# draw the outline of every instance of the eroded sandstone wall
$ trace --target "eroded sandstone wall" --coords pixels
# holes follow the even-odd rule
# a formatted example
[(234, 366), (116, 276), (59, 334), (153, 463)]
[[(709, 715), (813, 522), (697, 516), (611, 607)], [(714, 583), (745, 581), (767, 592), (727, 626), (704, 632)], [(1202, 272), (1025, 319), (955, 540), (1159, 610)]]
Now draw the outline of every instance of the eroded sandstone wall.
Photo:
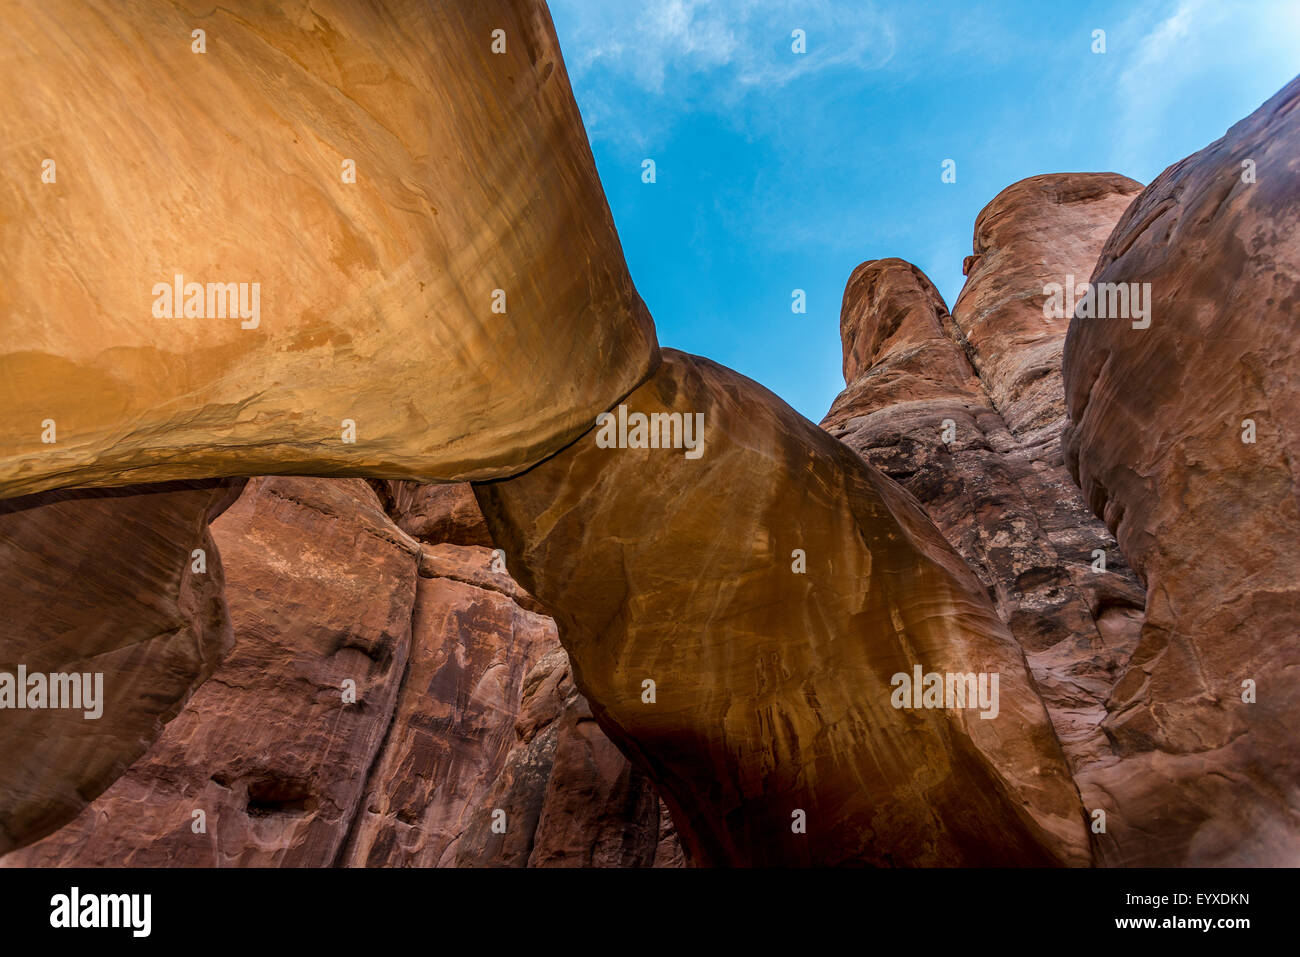
[[(846, 386), (821, 425), (907, 488), (975, 571), (1025, 654), (1074, 774), (1118, 759), (1102, 727), (1108, 697), (1133, 652), (1142, 620), (1144, 591), (1104, 524), (1095, 518), (1065, 469), (1060, 439), (1065, 414), (1059, 359), (1068, 323), (1044, 318), (1044, 286), (1072, 274), (1084, 282), (1109, 232), (1140, 185), (1112, 174), (1061, 174), (1031, 178), (1003, 190), (978, 217), (969, 275), (953, 316), (928, 278), (914, 265), (892, 258), (859, 265), (846, 285), (841, 320)], [(1106, 806), (1108, 798), (1083, 776), (1080, 790), (1087, 809)]]
[(1168, 168), (1133, 202), (1106, 243), (1091, 275), (1092, 283), (1149, 283), (1152, 308), (1146, 329), (1124, 317), (1074, 318), (1066, 345), (1063, 369), (1071, 421), (1065, 440), (1070, 468), (1147, 586), (1146, 615), (1138, 647), (1115, 687), (1104, 728), (1125, 760), (1096, 774), (1096, 785), (1109, 793), (1112, 823), (1106, 861), (1119, 864), (1294, 865), (1300, 862), (1300, 753), (1295, 746), (1300, 696), (1295, 676), (1300, 653), (1300, 474), (1300, 78), (1208, 147)]
[[(18, 85), (0, 132), (29, 170), (56, 155), (59, 179), (8, 179), (0, 190), (1, 397), (0, 495), (262, 471), (370, 478), (256, 480), (215, 528), (229, 559), (224, 613), (215, 548), (201, 582), (184, 572), (225, 492), (185, 490), (175, 503), (97, 505), (82, 491), (20, 502), (0, 516), (4, 593), (24, 614), (1, 648), (13, 661), (100, 665), (122, 677), (109, 725), (41, 725), (0, 778), (10, 846), (74, 821), (4, 863), (385, 864), (878, 864), (1293, 863), (1297, 830), (1294, 724), (1295, 536), (1296, 87), (1146, 189), (1113, 174), (1037, 176), (1007, 188), (979, 217), (966, 286), (950, 316), (924, 276), (897, 260), (866, 264), (851, 277), (844, 322), (846, 388), (822, 433), (761, 387), (707, 360), (657, 350), (652, 323), (629, 280), (544, 7), (534, 0), (462, 4), (332, 2), (290, 11), (250, 0), (208, 11), (180, 3), (17, 3), (0, 42), (1, 69), (44, 82)], [(1045, 287), (1089, 274), (1153, 285), (1153, 326), (1075, 320), (1061, 374), (1062, 325), (1043, 321)], [(641, 413), (703, 417), (703, 453), (598, 443), (593, 417), (625, 401)], [(997, 714), (938, 704), (899, 707), (894, 679), (913, 670), (1000, 677)], [(158, 307), (174, 275), (258, 288), (260, 314), (217, 317)], [(473, 478), (489, 532), (477, 528), (465, 493), (393, 485), (400, 478)], [(1070, 484), (1059, 448), (1068, 405), (1068, 459), (1084, 495)], [(1085, 826), (1095, 804), (1111, 813), (1104, 837)], [(103, 608), (128, 624), (96, 628)], [(1086, 502), (1117, 535), (1124, 562)]]
[[(489, 548), (438, 540), (487, 537), (469, 487), (379, 483), (391, 515), (369, 483), (353, 479), (260, 478), (215, 525), (213, 533), (224, 559), (233, 649), (147, 752), (72, 822), (48, 837), (3, 858), (4, 865), (257, 866), (650, 866), (660, 849), (661, 809), (657, 793), (598, 730), (585, 703), (572, 687), (553, 623), (498, 564)], [(549, 765), (504, 795), (509, 766), (538, 751)], [(542, 661), (557, 680), (544, 695), (525, 696), (524, 675)], [(554, 724), (562, 755), (532, 743), (539, 726)], [(504, 809), (504, 835), (493, 835), (491, 811)], [(681, 854), (667, 830), (663, 855)], [(344, 698), (348, 681), (355, 683), (355, 703)]]
[[(758, 385), (709, 361), (667, 350), (659, 373), (625, 400), (629, 415), (702, 414), (706, 425), (699, 457), (680, 447), (605, 447), (594, 432), (520, 477), (475, 486), (490, 528), (526, 587), (555, 612), (577, 683), (606, 733), (658, 783), (689, 854), (701, 864), (1085, 864), (1091, 857), (1078, 795), (1020, 650), (969, 570), (907, 493)], [(1000, 674), (1002, 708), (995, 719), (971, 709), (895, 708), (890, 677), (918, 665), (932, 671)]]
[[(0, 854), (64, 825), (109, 786), (148, 747), (230, 649), (234, 638), (224, 596), (222, 565), (208, 525), (238, 495), (243, 481), (206, 481), (95, 490), (56, 491), (0, 501), (0, 671), (17, 684), (18, 673), (84, 675), (99, 715), (88, 720), (86, 707), (21, 710), (11, 697), (0, 711)], [(56, 705), (47, 687), (44, 705)], [(27, 699), (28, 687), (11, 689)]]

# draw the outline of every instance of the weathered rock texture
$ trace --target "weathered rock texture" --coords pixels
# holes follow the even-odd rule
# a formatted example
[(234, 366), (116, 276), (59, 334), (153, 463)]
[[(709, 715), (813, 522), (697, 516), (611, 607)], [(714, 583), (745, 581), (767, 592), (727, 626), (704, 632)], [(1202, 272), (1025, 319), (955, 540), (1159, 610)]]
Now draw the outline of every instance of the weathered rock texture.
[(1065, 414), (1061, 374), (1061, 354), (1068, 320), (1044, 320), (1045, 284), (1064, 284), (1071, 274), (1076, 283), (1083, 283), (1116, 221), (1142, 187), (1137, 181), (1112, 173), (1064, 173), (1034, 176), (1007, 187), (983, 209), (975, 222), (973, 255), (965, 260), (963, 272), (968, 278), (951, 312), (976, 373), (1011, 434), (1023, 445), (1043, 444), (1046, 458), (1059, 458), (1059, 437)]
[[(336, 859), (361, 799), (369, 768), (383, 742), (410, 650), (419, 546), (393, 527), (362, 480), (256, 479), (213, 528), (226, 563), (228, 599), (237, 640), (234, 649), (144, 757), (71, 824), (44, 841), (4, 859), (6, 864), (222, 865), (322, 866)], [(343, 703), (343, 681), (355, 681), (357, 705)], [(204, 813), (204, 832), (196, 832), (195, 810)]]
[[(847, 389), (835, 400), (823, 426), (911, 491), (981, 580), (1027, 657), (1039, 690), (1075, 775), (1117, 758), (1102, 728), (1107, 698), (1135, 646), (1142, 619), (1143, 591), (1104, 525), (1094, 517), (1064, 467), (1059, 441), (1064, 406), (1057, 364), (1067, 324), (1043, 322), (1043, 286), (1052, 268), (1084, 279), (1104, 240), (1107, 216), (1113, 224), (1124, 208), (1115, 198), (1131, 195), (1139, 185), (1110, 174), (1064, 174), (1033, 178), (1005, 189), (977, 219), (975, 246), (979, 259), (957, 304), (974, 310), (963, 325), (976, 333), (968, 340), (929, 279), (917, 268), (897, 258), (867, 262), (856, 268), (846, 287), (841, 319)], [(1105, 806), (1105, 795), (1084, 784), (1081, 794), (1088, 809)], [(1003, 412), (1026, 427), (1014, 432)]]
[(382, 757), (376, 766), (342, 864), (375, 866), (648, 866), (653, 863), (682, 863), (680, 848), (670, 830), (661, 835), (662, 807), (652, 783), (623, 757), (596, 726), (585, 701), (573, 687), (554, 624), (534, 598), (518, 586), (489, 546), (492, 540), (468, 485), (432, 486), (390, 481), (380, 491), (396, 524), (423, 541), (415, 621), (416, 647)]
[[(457, 2), (321, 0), (307, 8), (244, 0), (208, 7), (175, 0), (14, 0), (0, 32), (0, 84), (9, 92), (0, 120), (6, 175), (0, 178), (0, 409), (0, 497), (42, 490), (236, 474), (302, 474), (449, 479), (511, 474), (562, 446), (650, 373), (657, 359), (653, 325), (628, 276), (547, 12), (541, 0)], [(258, 284), (259, 321), (153, 313), (177, 273), (188, 282)], [(217, 294), (204, 292), (203, 316), (217, 315)], [(344, 420), (355, 422), (356, 443), (342, 442)], [(45, 444), (46, 420), (54, 420), (56, 443)], [(204, 30), (205, 52), (195, 52), (194, 30)], [(493, 312), (495, 289), (504, 293), (504, 312)], [(46, 159), (55, 162), (53, 182), (42, 178)], [(491, 49), (498, 29), (506, 52)]]
[[(631, 765), (599, 728), (586, 702), (574, 686), (567, 654), (558, 644), (529, 671), (524, 682), (522, 703), (516, 728), (517, 740), (491, 790), (461, 838), (456, 857), (457, 865), (570, 866), (683, 866), (680, 846), (671, 835), (671, 820), (661, 806), (656, 790), (644, 773)], [(510, 826), (504, 834), (492, 831), (491, 811), (502, 809)]]
[(102, 673), (102, 716), (87, 720), (85, 708), (30, 710), (0, 709), (0, 853), (42, 836), (70, 820), (141, 755), (231, 646), (232, 634), (222, 590), (223, 571), (207, 524), (237, 496), (241, 482), (207, 481), (89, 491), (48, 492), (0, 502), (0, 671), (14, 676), (22, 664), (30, 673)]
[[(554, 622), (519, 605), (515, 599), (520, 590), (501, 572), (495, 589), (488, 584), (491, 552), (480, 547), (434, 546), (422, 549), (415, 625), (416, 641), (383, 751), (377, 762), (342, 863), (372, 866), (446, 866), (453, 863), (458, 840), (489, 792), (512, 742), (524, 675), (542, 652), (556, 646)], [(469, 583), (477, 575), (484, 584)]]
[[(594, 432), (518, 478), (475, 486), (489, 526), (524, 586), (555, 611), (577, 680), (601, 726), (658, 784), (692, 859), (701, 864), (894, 864), (1087, 863), (1089, 852), (1082, 807), (1022, 655), (972, 575), (908, 494), (756, 384), (711, 362), (669, 351), (658, 374), (626, 399), (632, 413), (702, 413), (706, 422), (702, 457), (689, 460), (681, 448), (599, 448)], [(928, 671), (999, 673), (1000, 714), (986, 721), (975, 710), (895, 709), (890, 678), (917, 665)], [(806, 557), (806, 571), (796, 571), (795, 549)], [(645, 681), (655, 682), (653, 704), (646, 698)], [(792, 826), (805, 813), (806, 834)]]
[[(1110, 794), (1109, 864), (1300, 864), (1300, 753), (1294, 745), (1300, 702), (1295, 670), (1300, 649), (1300, 428), (1300, 80), (1295, 80), (1222, 139), (1164, 171), (1137, 199), (1116, 226), (1091, 275), (1094, 283), (1151, 283), (1151, 327), (1136, 330), (1128, 319), (1074, 319), (1063, 361), (1071, 424), (1067, 436), (1068, 460), (1095, 512), (1103, 516), (1147, 587), (1146, 617), (1139, 646), (1111, 696), (1105, 728), (1124, 761), (1098, 775), (1096, 785)], [(1257, 688), (1255, 703), (1242, 701), (1248, 680)], [(1243, 443), (1248, 418), (1254, 422), (1254, 443)]]
[(389, 515), (402, 531), (422, 542), (433, 544), (477, 545), (491, 547), (492, 541), (470, 486), (466, 483), (446, 484), (419, 484), (414, 482), (376, 480), (371, 483)]
[[(251, 0), (203, 10), (181, 3), (20, 0), (0, 33), (0, 76), (16, 79), (0, 125), (13, 175), (0, 184), (1, 494), (250, 473), (363, 476), (373, 480), (258, 479), (220, 522), (235, 650), (181, 708), (228, 641), (213, 550), (204, 583), (186, 577), (187, 558), (225, 492), (187, 489), (165, 504), (57, 495), (0, 516), (6, 596), (24, 613), (0, 653), (34, 667), (97, 665), (119, 676), (106, 726), (39, 721), (0, 778), (8, 846), (56, 827), (148, 746), (146, 754), (65, 829), (5, 858), (5, 863), (376, 864), (880, 864), (1295, 863), (1300, 821), (1295, 724), (1297, 458), (1298, 90), (1294, 84), (1220, 142), (1168, 171), (1118, 220), (1139, 185), (1114, 174), (1033, 177), (1002, 192), (979, 217), (967, 284), (950, 317), (925, 277), (897, 260), (866, 264), (851, 278), (844, 319), (846, 391), (826, 421), (845, 447), (750, 381), (700, 358), (658, 353), (651, 322), (629, 278), (541, 0), (451, 4), (325, 0), (288, 12)], [(1075, 320), (1066, 363), (1071, 461), (1085, 498), (1067, 484), (1060, 455), (1062, 324), (1043, 321), (1045, 286), (1086, 275), (1109, 234), (1093, 279), (1152, 282), (1154, 325)], [(703, 458), (672, 448), (600, 448), (592, 421), (623, 398), (638, 413), (704, 416)], [(895, 680), (916, 670), (998, 677), (997, 717), (941, 700), (905, 709)], [(401, 485), (405, 479), (479, 478), (487, 540), (463, 494)], [(1082, 502), (1104, 517), (1148, 587), (1140, 640), (1131, 654), (1142, 591)], [(176, 275), (214, 286), (168, 317), (158, 311)], [(107, 526), (121, 530), (103, 567), (83, 568)], [(1095, 803), (1110, 812), (1109, 833), (1092, 843), (1083, 822)], [(927, 503), (951, 544), (917, 502), (852, 449), (880, 462)], [(256, 315), (202, 317), (242, 295)], [(556, 615), (573, 668), (566, 670), (544, 609)], [(31, 584), (44, 562), (61, 590)], [(681, 849), (649, 782), (674, 813)], [(1252, 419), (1259, 439), (1240, 444), (1241, 420)], [(95, 628), (105, 608), (129, 625)], [(501, 569), (497, 544), (529, 594)]]
[[(567, 683), (540, 697), (521, 727), (562, 726), (563, 760), (548, 752), (548, 773), (513, 792), (518, 808), (555, 807), (540, 820), (495, 799), (506, 767), (534, 749), (515, 735), (524, 675), (540, 658), (561, 678), (568, 672), (553, 623), (493, 560), (487, 547), (418, 543), (395, 526), (370, 487), (360, 480), (254, 479), (242, 498), (213, 528), (228, 570), (226, 585), (236, 640), (230, 657), (163, 732), (159, 741), (76, 820), (48, 838), (3, 859), (6, 865), (358, 866), (363, 865), (650, 865), (660, 845), (660, 804), (652, 785), (597, 731), (584, 702)], [(485, 528), (468, 487), (428, 496), (421, 487), (392, 483), (398, 524), (479, 534)], [(506, 838), (540, 852), (509, 856), (493, 845), (457, 850), (464, 831), (498, 805), (508, 810)], [(344, 700), (345, 681), (355, 682), (355, 705)], [(203, 829), (196, 831), (194, 811), (203, 811)]]

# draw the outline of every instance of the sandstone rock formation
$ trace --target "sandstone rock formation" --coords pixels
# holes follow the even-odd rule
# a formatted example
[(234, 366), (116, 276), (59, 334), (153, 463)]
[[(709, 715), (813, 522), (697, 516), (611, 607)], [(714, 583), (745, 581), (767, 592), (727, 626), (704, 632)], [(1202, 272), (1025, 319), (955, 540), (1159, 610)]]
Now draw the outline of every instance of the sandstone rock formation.
[(513, 581), (497, 554), (472, 545), (491, 545), (491, 538), (469, 485), (427, 486), (389, 481), (379, 490), (395, 523), (423, 541), (415, 627), (416, 648), (382, 758), (377, 764), (342, 864), (361, 866), (682, 866), (681, 850), (654, 787), (597, 728), (585, 700), (574, 689), (553, 620), (543, 615), (540, 604)]
[[(213, 526), (227, 569), (226, 588), (236, 641), (231, 655), (165, 730), (157, 743), (69, 826), (3, 859), (5, 865), (271, 866), (651, 864), (660, 842), (660, 805), (654, 788), (596, 729), (584, 702), (565, 680), (536, 699), (546, 711), (519, 724), (562, 726), (563, 759), (557, 761), (552, 747), (547, 775), (513, 791), (520, 807), (557, 806), (540, 823), (494, 797), (508, 763), (531, 746), (514, 734), (524, 674), (540, 657), (557, 677), (568, 674), (552, 620), (537, 613), (537, 603), (494, 565), (488, 548), (415, 542), (392, 523), (479, 537), (486, 531), (468, 486), (444, 487), (436, 494), (400, 482), (390, 489), (391, 520), (368, 484), (359, 480), (253, 479), (243, 497)], [(507, 839), (539, 848), (533, 855), (502, 855), (495, 847), (460, 848), (463, 833), (499, 806), (507, 809)], [(355, 682), (355, 705), (343, 698), (347, 680)]]
[[(1147, 189), (1114, 174), (1041, 175), (1008, 187), (979, 215), (967, 283), (950, 316), (928, 279), (900, 260), (866, 263), (851, 276), (842, 319), (846, 388), (819, 431), (753, 382), (705, 360), (657, 349), (652, 323), (630, 282), (546, 12), (539, 0), (322, 2), (291, 12), (249, 0), (206, 10), (183, 3), (19, 2), (0, 36), (0, 75), (22, 78), (0, 123), (12, 162), (32, 172), (1, 185), (0, 497), (19, 496), (0, 512), (0, 594), (18, 610), (0, 641), (0, 665), (106, 671), (107, 724), (6, 713), (0, 851), (72, 823), (3, 859), (5, 864), (522, 865), (884, 865), (1294, 863), (1300, 823), (1291, 684), (1297, 633), (1296, 492), (1297, 84)], [(1064, 322), (1043, 321), (1046, 287), (1092, 278), (1153, 284), (1154, 324), (1075, 319), (1061, 375)], [(206, 525), (232, 495), (222, 483), (106, 494), (49, 490), (255, 473), (347, 477), (255, 479), (214, 528), (228, 564), (226, 586)], [(626, 441), (627, 408), (652, 429), (694, 425), (702, 446)], [(408, 480), (474, 479), (484, 524), (461, 489), (414, 486)], [(1089, 837), (1091, 810), (1108, 811), (1108, 831)], [(617, 407), (618, 443), (597, 419)], [(949, 687), (909, 689), (925, 673)]]
[(963, 272), (968, 278), (951, 312), (974, 368), (1009, 431), (1023, 445), (1042, 444), (1046, 458), (1059, 457), (1058, 441), (1065, 415), (1061, 373), (1061, 353), (1069, 316), (1047, 322), (1044, 315), (1045, 284), (1084, 281), (1113, 226), (1141, 188), (1140, 182), (1112, 173), (1062, 173), (1030, 177), (1006, 188), (982, 210), (975, 223), (973, 255), (965, 260)]
[(223, 595), (223, 571), (207, 524), (237, 496), (241, 482), (205, 481), (91, 491), (48, 492), (0, 502), (0, 673), (16, 677), (21, 666), (29, 676), (54, 672), (103, 676), (88, 681), (100, 716), (88, 719), (86, 708), (18, 710), (10, 699), (0, 711), (0, 854), (48, 833), (72, 818), (140, 756), (230, 647), (232, 633)]
[[(558, 646), (541, 658), (526, 676), (516, 732), (518, 739), (491, 791), (461, 838), (456, 857), (457, 866), (489, 864), (500, 866), (683, 866), (685, 862), (668, 815), (648, 777), (629, 763), (598, 727), (590, 709), (574, 685), (567, 654)], [(493, 831), (491, 812), (502, 809), (511, 825), (504, 834)]]
[(1136, 199), (1111, 234), (1091, 275), (1092, 283), (1150, 283), (1150, 326), (1139, 330), (1127, 318), (1074, 318), (1066, 345), (1063, 370), (1069, 405), (1068, 461), (1091, 505), (1105, 520), (1147, 587), (1146, 617), (1139, 646), (1112, 693), (1105, 728), (1124, 760), (1095, 778), (1111, 799), (1107, 864), (1296, 864), (1300, 859), (1300, 755), (1293, 744), (1300, 703), (1294, 675), (1300, 640), (1300, 474), (1300, 178), (1300, 78), (1210, 146), (1169, 168)]
[[(21, 0), (7, 6), (0, 48), (8, 100), (0, 120), (8, 173), (0, 184), (0, 408), (0, 497), (47, 489), (227, 475), (302, 474), (453, 479), (509, 475), (564, 445), (649, 374), (657, 360), (652, 322), (630, 281), (545, 6), (538, 0), (439, 4), (413, 0), (368, 4), (331, 0), (293, 9), (251, 0), (200, 8), (178, 0)], [(176, 276), (200, 285), (175, 297)]]
[(448, 866), (454, 863), (458, 840), (487, 796), (512, 742), (523, 679), (533, 661), (556, 644), (554, 622), (518, 604), (518, 587), (500, 572), (496, 588), (465, 580), (476, 573), (487, 579), (491, 552), (480, 547), (434, 546), (422, 548), (413, 651), (383, 750), (376, 763), (342, 863), (369, 866)]
[[(1085, 277), (1104, 240), (1108, 216), (1113, 224), (1138, 185), (1113, 174), (1062, 174), (1032, 178), (1007, 188), (978, 217), (975, 240), (977, 260), (958, 302), (965, 321), (951, 316), (936, 289), (918, 268), (895, 258), (859, 265), (846, 286), (841, 321), (847, 388), (834, 402), (823, 426), (913, 493), (988, 590), (1001, 617), (1025, 651), (1039, 691), (1075, 775), (1118, 759), (1102, 729), (1107, 697), (1135, 647), (1142, 618), (1143, 591), (1103, 524), (1095, 519), (1064, 467), (1059, 441), (1064, 409), (1058, 358), (1067, 325), (1043, 321), (1043, 288), (1054, 270)], [(1085, 807), (1104, 807), (1106, 795), (1082, 785)]]
[[(475, 486), (489, 526), (523, 585), (555, 612), (577, 683), (606, 733), (657, 781), (690, 856), (699, 864), (1084, 864), (1090, 859), (1082, 808), (1020, 651), (965, 566), (909, 495), (759, 386), (706, 360), (668, 351), (658, 374), (626, 399), (627, 414), (704, 415), (703, 453), (692, 459), (680, 448), (599, 447), (596, 431), (520, 477)], [(894, 708), (892, 675), (923, 671), (1000, 675), (1000, 713), (987, 721), (975, 709)]]
[(466, 483), (446, 484), (422, 484), (406, 481), (380, 481), (371, 483), (389, 515), (401, 530), (419, 541), (431, 544), (444, 544), (492, 546), (492, 541), (470, 486)]
[[(189, 866), (255, 865), (322, 866), (335, 861), (363, 794), (370, 765), (383, 742), (410, 650), (419, 547), (391, 525), (362, 480), (256, 479), (213, 528), (227, 567), (227, 594), (237, 641), (231, 653), (141, 760), (72, 823), (44, 841), (4, 859), (6, 864)], [(343, 681), (356, 682), (356, 705), (343, 703)]]

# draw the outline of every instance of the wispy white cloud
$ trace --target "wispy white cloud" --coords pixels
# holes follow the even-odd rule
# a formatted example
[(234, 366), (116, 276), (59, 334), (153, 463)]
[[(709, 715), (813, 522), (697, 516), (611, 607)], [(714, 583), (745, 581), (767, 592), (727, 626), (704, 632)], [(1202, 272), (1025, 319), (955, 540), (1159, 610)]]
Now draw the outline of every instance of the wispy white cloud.
[[(1180, 144), (1169, 150), (1170, 131), (1182, 129), (1207, 96), (1239, 102), (1238, 114), (1244, 116), (1300, 70), (1300, 4), (1293, 0), (1175, 0), (1153, 17), (1149, 11), (1133, 15), (1119, 31), (1109, 33), (1110, 54), (1126, 58), (1117, 82), (1118, 100), (1122, 105), (1118, 165), (1131, 169), (1154, 172), (1204, 143)], [(1219, 129), (1210, 134), (1211, 139), (1225, 131)]]
[[(750, 97), (768, 94), (807, 76), (837, 69), (874, 70), (887, 64), (895, 53), (895, 35), (890, 23), (871, 3), (837, 3), (830, 0), (640, 0), (634, 4), (592, 3), (588, 0), (552, 0), (551, 9), (560, 28), (568, 70), (581, 99), (590, 134), (597, 137), (614, 125), (621, 137), (641, 138), (671, 114), (700, 109), (721, 112), (734, 109)], [(807, 53), (792, 52), (792, 32), (798, 28), (806, 34)], [(627, 115), (639, 98), (638, 116)]]

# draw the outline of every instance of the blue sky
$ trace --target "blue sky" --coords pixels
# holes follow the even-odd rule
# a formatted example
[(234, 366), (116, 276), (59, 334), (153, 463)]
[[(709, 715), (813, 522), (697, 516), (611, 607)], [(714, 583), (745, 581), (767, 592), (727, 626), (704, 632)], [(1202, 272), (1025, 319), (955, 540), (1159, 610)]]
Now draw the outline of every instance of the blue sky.
[[(843, 386), (837, 321), (844, 282), (860, 261), (897, 255), (923, 267), (952, 306), (962, 285), (961, 261), (970, 252), (974, 217), (1002, 188), (1029, 175), (1066, 171), (1116, 171), (1147, 183), (1173, 162), (1207, 145), (1300, 72), (1300, 0), (1168, 0), (1164, 2), (864, 2), (860, 0), (549, 0), (559, 39), (633, 279), (655, 319), (662, 344), (710, 357), (754, 378), (816, 422)], [(807, 314), (791, 313), (791, 293), (806, 290)], [(657, 182), (642, 183), (642, 160), (655, 160)], [(945, 158), (956, 162), (956, 183), (940, 182)], [(805, 31), (807, 53), (791, 52), (794, 29)], [(1092, 53), (1093, 30), (1105, 30), (1106, 53)]]

